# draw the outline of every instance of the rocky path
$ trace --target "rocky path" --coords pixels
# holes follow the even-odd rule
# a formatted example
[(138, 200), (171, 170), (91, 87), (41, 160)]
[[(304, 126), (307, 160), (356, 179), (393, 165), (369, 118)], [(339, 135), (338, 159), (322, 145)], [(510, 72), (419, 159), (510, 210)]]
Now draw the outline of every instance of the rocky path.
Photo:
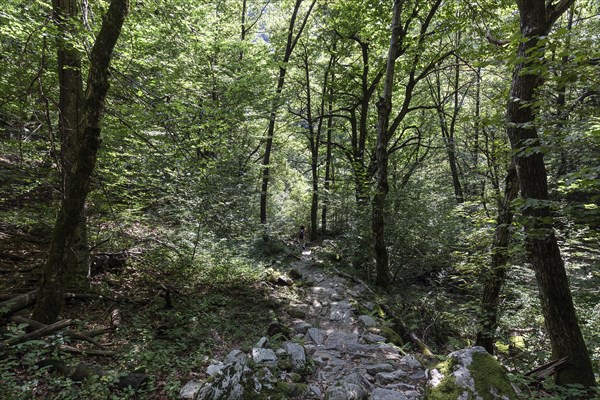
[(414, 356), (405, 354), (397, 347), (389, 343), (381, 326), (382, 321), (374, 317), (375, 305), (369, 300), (370, 290), (365, 284), (351, 282), (349, 278), (324, 272), (312, 259), (309, 251), (305, 251), (301, 259), (293, 264), (287, 274), (295, 281), (303, 284), (286, 286), (290, 300), (286, 308), (292, 339), (281, 346), (271, 346), (267, 337), (260, 340), (248, 355), (240, 350), (233, 350), (224, 361), (211, 365), (206, 372), (212, 377), (205, 382), (190, 381), (182, 390), (179, 398), (196, 400), (275, 399), (299, 398), (304, 399), (351, 400), (365, 399), (380, 400), (414, 400), (423, 398), (426, 370)]
[(301, 261), (296, 262), (292, 267), (300, 272), (309, 285), (297, 288), (302, 303), (290, 306), (306, 309), (306, 316), (295, 320), (294, 329), (304, 336), (305, 348), (315, 364), (315, 371), (307, 380), (315, 398), (326, 398), (331, 400), (354, 399), (392, 400), (415, 399), (422, 398), (425, 381), (425, 370), (412, 355), (405, 355), (395, 346), (390, 344), (380, 329), (380, 323), (371, 313), (360, 314), (357, 309), (374, 311), (374, 304), (369, 301), (369, 289), (362, 283), (354, 283), (342, 276), (324, 274), (312, 261), (309, 254), (305, 252)]

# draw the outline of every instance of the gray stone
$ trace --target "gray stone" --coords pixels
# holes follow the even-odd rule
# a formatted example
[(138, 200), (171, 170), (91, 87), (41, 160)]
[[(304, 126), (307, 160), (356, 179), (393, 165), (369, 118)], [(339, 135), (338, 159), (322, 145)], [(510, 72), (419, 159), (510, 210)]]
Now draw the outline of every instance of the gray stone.
[(238, 349), (234, 350), (233, 350), (228, 354), (223, 362), (225, 364), (241, 363), (245, 364), (247, 358), (245, 353), (242, 351)]
[(277, 360), (277, 357), (275, 353), (272, 349), (256, 348), (252, 348), (252, 358), (255, 364), (275, 364)]
[(308, 386), (308, 390), (310, 394), (312, 394), (317, 397), (320, 398), (322, 397), (322, 392), (320, 388), (320, 387), (315, 384), (311, 384)]
[(378, 364), (368, 365), (366, 368), (367, 373), (374, 375), (384, 372), (390, 372), (394, 371), (394, 367), (392, 364), (386, 363), (380, 363)]
[[(508, 400), (516, 399), (517, 396), (501, 365), (481, 347), (475, 347), (457, 351), (450, 354), (447, 360), (430, 371), (427, 385), (432, 396), (443, 394), (448, 397), (481, 398)], [(477, 370), (477, 383), (471, 372)], [(441, 371), (448, 371), (447, 376)]]
[(302, 372), (305, 370), (307, 361), (306, 359), (306, 355), (304, 347), (296, 343), (288, 342), (283, 345), (283, 347), (289, 355), (291, 360), (292, 366), (292, 370), (296, 372)]
[(206, 372), (209, 376), (213, 376), (217, 374), (223, 370), (226, 366), (225, 364), (212, 364), (208, 366)]
[(266, 337), (260, 337), (262, 338), (256, 343), (254, 347), (259, 348), (264, 348), (268, 343), (268, 338)]
[(363, 339), (368, 343), (383, 343), (387, 342), (387, 338), (383, 336), (371, 333), (368, 333), (363, 336)]
[(410, 379), (413, 380), (420, 380), (425, 379), (426, 375), (425, 376), (425, 371), (421, 370), (415, 372), (410, 375)]
[(329, 319), (332, 321), (339, 321), (349, 323), (352, 321), (351, 314), (351, 307), (347, 300), (344, 301), (332, 303), (330, 313)]
[(325, 400), (363, 400), (368, 397), (368, 393), (365, 388), (355, 384), (349, 383), (344, 383), (340, 386), (332, 386), (327, 389), (325, 396)]
[(326, 349), (335, 349), (339, 351), (344, 351), (349, 344), (353, 344), (358, 342), (358, 335), (353, 333), (335, 332), (330, 334), (324, 344)]
[(332, 292), (330, 296), (330, 300), (335, 301), (341, 301), (343, 298), (343, 296), (336, 292)]
[(304, 334), (313, 326), (311, 324), (304, 321), (302, 321), (293, 325), (293, 329), (298, 332)]
[(369, 327), (373, 327), (377, 326), (377, 322), (371, 317), (367, 315), (362, 315), (358, 317), (358, 319), (364, 326)]
[(316, 328), (309, 328), (307, 331), (306, 336), (306, 340), (314, 342), (316, 345), (320, 345), (324, 344), (327, 337), (327, 332), (324, 330)]
[(246, 369), (245, 365), (241, 363), (235, 363), (227, 366), (223, 371), (214, 381), (205, 383), (198, 393), (196, 400), (219, 400), (223, 399), (232, 400), (239, 400), (243, 399), (244, 391), (244, 387), (242, 383), (243, 376)]
[(200, 390), (202, 386), (202, 382), (194, 380), (191, 380), (186, 383), (182, 388), (179, 393), (178, 398), (179, 399), (183, 400), (194, 399), (197, 394)]
[(410, 400), (406, 395), (401, 392), (396, 391), (383, 388), (376, 388), (371, 394), (371, 400)]
[(409, 369), (418, 369), (423, 368), (421, 364), (414, 356), (410, 355), (405, 355), (400, 361), (401, 365)]
[(379, 384), (383, 384), (384, 385), (388, 384), (393, 383), (407, 376), (407, 373), (402, 370), (395, 370), (397, 371), (389, 372), (384, 372), (376, 374), (375, 378)]

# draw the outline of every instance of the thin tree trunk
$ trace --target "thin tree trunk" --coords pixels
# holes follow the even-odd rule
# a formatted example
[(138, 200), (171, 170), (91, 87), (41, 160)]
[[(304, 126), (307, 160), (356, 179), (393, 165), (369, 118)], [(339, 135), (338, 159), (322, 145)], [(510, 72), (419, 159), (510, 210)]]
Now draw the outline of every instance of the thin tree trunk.
[[(459, 173), (456, 154), (456, 143), (455, 138), (456, 124), (460, 108), (459, 95), (460, 73), (460, 60), (457, 54), (455, 55), (454, 78), (453, 110), (449, 130), (449, 136), (447, 144), (447, 149), (451, 171), (456, 201), (460, 204), (464, 202), (464, 195)], [(460, 44), (460, 32), (457, 39), (458, 44)]]
[(394, 74), (395, 62), (399, 53), (399, 41), (402, 30), (400, 19), (402, 7), (402, 0), (394, 0), (391, 35), (384, 82), (383, 94), (377, 104), (378, 113), (376, 159), (377, 164), (376, 183), (376, 191), (373, 201), (372, 229), (374, 245), (374, 254), (376, 269), (376, 284), (380, 286), (388, 286), (392, 280), (389, 270), (389, 256), (385, 241), (385, 220), (384, 216), (386, 196), (389, 190), (387, 173), (388, 169), (388, 151), (387, 147), (390, 139), (389, 130), (389, 119), (392, 107), (392, 96), (394, 84)]
[[(331, 187), (330, 183), (332, 179), (331, 168), (332, 170), (332, 141), (333, 119), (333, 87), (330, 87), (328, 91), (328, 103), (327, 132), (326, 149), (325, 170), (324, 195), (321, 219), (321, 229), (323, 234), (327, 233), (328, 226), (327, 228), (328, 207), (330, 203), (330, 191)], [(331, 86), (334, 83), (335, 76), (332, 70), (331, 75)]]
[(95, 166), (97, 153), (100, 145), (100, 123), (105, 97), (109, 87), (108, 74), (110, 59), (128, 10), (128, 0), (112, 0), (91, 53), (90, 68), (82, 111), (82, 128), (81, 136), (77, 141), (76, 154), (71, 172), (66, 175), (64, 198), (62, 200), (53, 232), (51, 245), (32, 318), (48, 325), (56, 320), (64, 305), (64, 294), (67, 271), (66, 267), (67, 252), (73, 245), (89, 188), (91, 176)]
[[(275, 126), (280, 99), (284, 84), (287, 68), (287, 64), (317, 0), (313, 0), (296, 35), (294, 35), (294, 30), (297, 16), (303, 0), (296, 0), (289, 25), (287, 42), (283, 59), (282, 65), (279, 69), (279, 74), (274, 99), (272, 104), (267, 133), (266, 146), (263, 161), (262, 179), (260, 201), (260, 220), (263, 225), (267, 225), (267, 203), (268, 189), (270, 174), (270, 157), (271, 157)], [(269, 239), (265, 229), (264, 239)]]
[(308, 54), (304, 54), (303, 65), (305, 74), (306, 88), (306, 102), (307, 100), (306, 109), (307, 107), (306, 121), (308, 125), (310, 150), (311, 152), (311, 169), (312, 191), (311, 200), (310, 223), (310, 240), (316, 240), (318, 233), (318, 177), (318, 158), (320, 143), (320, 135), (322, 119), (317, 130), (315, 130), (312, 114), (312, 100), (310, 79), (309, 58)]
[(556, 382), (561, 385), (568, 384), (581, 384), (587, 387), (596, 383), (589, 355), (579, 327), (564, 265), (553, 228), (553, 218), (548, 205), (547, 175), (540, 141), (535, 126), (535, 111), (533, 107), (536, 90), (541, 86), (542, 78), (538, 71), (543, 67), (539, 64), (543, 58), (545, 50), (539, 39), (547, 36), (554, 22), (573, 4), (574, 0), (563, 0), (555, 5), (550, 5), (543, 0), (517, 0), (520, 14), (520, 25), (523, 38), (519, 46), (518, 57), (524, 60), (514, 68), (507, 110), (507, 133), (514, 153), (522, 196), (525, 201), (523, 212), (527, 246), (536, 276), (543, 313), (552, 348), (553, 359), (568, 357), (568, 363), (556, 373)]
[(479, 330), (477, 334), (476, 345), (484, 347), (492, 355), (494, 351), (495, 332), (497, 327), (501, 290), (505, 281), (509, 258), (509, 244), (511, 237), (511, 226), (514, 214), (511, 205), (518, 195), (519, 187), (515, 165), (511, 161), (505, 181), (504, 197), (499, 201), (498, 214), (496, 221), (495, 234), (491, 250), (491, 264), (485, 280), (480, 313)]

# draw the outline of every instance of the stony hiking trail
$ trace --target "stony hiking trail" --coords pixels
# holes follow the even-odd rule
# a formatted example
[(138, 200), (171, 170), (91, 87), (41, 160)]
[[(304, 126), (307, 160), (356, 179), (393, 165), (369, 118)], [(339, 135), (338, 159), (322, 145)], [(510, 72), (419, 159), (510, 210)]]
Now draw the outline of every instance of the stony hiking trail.
[[(293, 263), (287, 274), (280, 278), (280, 286), (274, 286), (274, 290), (289, 290), (290, 302), (285, 309), (287, 315), (280, 317), (291, 329), (290, 340), (280, 345), (271, 347), (272, 338), (264, 337), (247, 354), (240, 350), (233, 350), (223, 361), (216, 361), (205, 371), (209, 377), (206, 381), (190, 381), (181, 389), (180, 398), (197, 400), (276, 399), (296, 398), (301, 399), (353, 400), (357, 399), (388, 400), (411, 400), (424, 398), (426, 370), (414, 356), (406, 354), (396, 346), (388, 343), (388, 339), (380, 332), (380, 321), (374, 317), (375, 306), (370, 300), (370, 289), (363, 283), (356, 283), (344, 276), (326, 271), (314, 262), (309, 251), (304, 251), (300, 260)], [(274, 324), (268, 333), (277, 339), (277, 333), (286, 328)], [(302, 285), (291, 285), (300, 281)]]

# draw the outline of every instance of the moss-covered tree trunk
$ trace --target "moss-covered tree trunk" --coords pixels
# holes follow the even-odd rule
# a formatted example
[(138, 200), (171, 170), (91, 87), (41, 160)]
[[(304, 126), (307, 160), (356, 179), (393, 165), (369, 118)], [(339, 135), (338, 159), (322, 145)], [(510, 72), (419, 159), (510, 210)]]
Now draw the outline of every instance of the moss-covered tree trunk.
[(542, 0), (517, 0), (520, 16), (520, 27), (523, 38), (519, 44), (518, 57), (523, 61), (516, 65), (513, 74), (507, 109), (507, 131), (515, 157), (521, 193), (525, 203), (523, 211), (527, 245), (535, 272), (538, 285), (542, 308), (554, 358), (568, 357), (567, 365), (556, 373), (557, 384), (580, 384), (587, 386), (595, 383), (591, 361), (581, 332), (579, 327), (564, 265), (553, 227), (553, 218), (548, 203), (547, 175), (540, 141), (535, 126), (535, 94), (542, 82), (543, 59), (545, 51), (544, 40), (549, 33), (554, 22), (573, 4), (574, 0), (562, 0), (556, 4)]
[(81, 131), (76, 141), (74, 163), (65, 177), (65, 190), (53, 232), (51, 245), (32, 318), (44, 323), (50, 323), (56, 320), (64, 304), (64, 292), (68, 273), (67, 264), (68, 252), (76, 241), (77, 232), (89, 187), (92, 173), (95, 167), (97, 154), (100, 144), (100, 122), (109, 85), (108, 70), (112, 53), (128, 10), (128, 0), (112, 0), (90, 55), (90, 69), (82, 108)]

